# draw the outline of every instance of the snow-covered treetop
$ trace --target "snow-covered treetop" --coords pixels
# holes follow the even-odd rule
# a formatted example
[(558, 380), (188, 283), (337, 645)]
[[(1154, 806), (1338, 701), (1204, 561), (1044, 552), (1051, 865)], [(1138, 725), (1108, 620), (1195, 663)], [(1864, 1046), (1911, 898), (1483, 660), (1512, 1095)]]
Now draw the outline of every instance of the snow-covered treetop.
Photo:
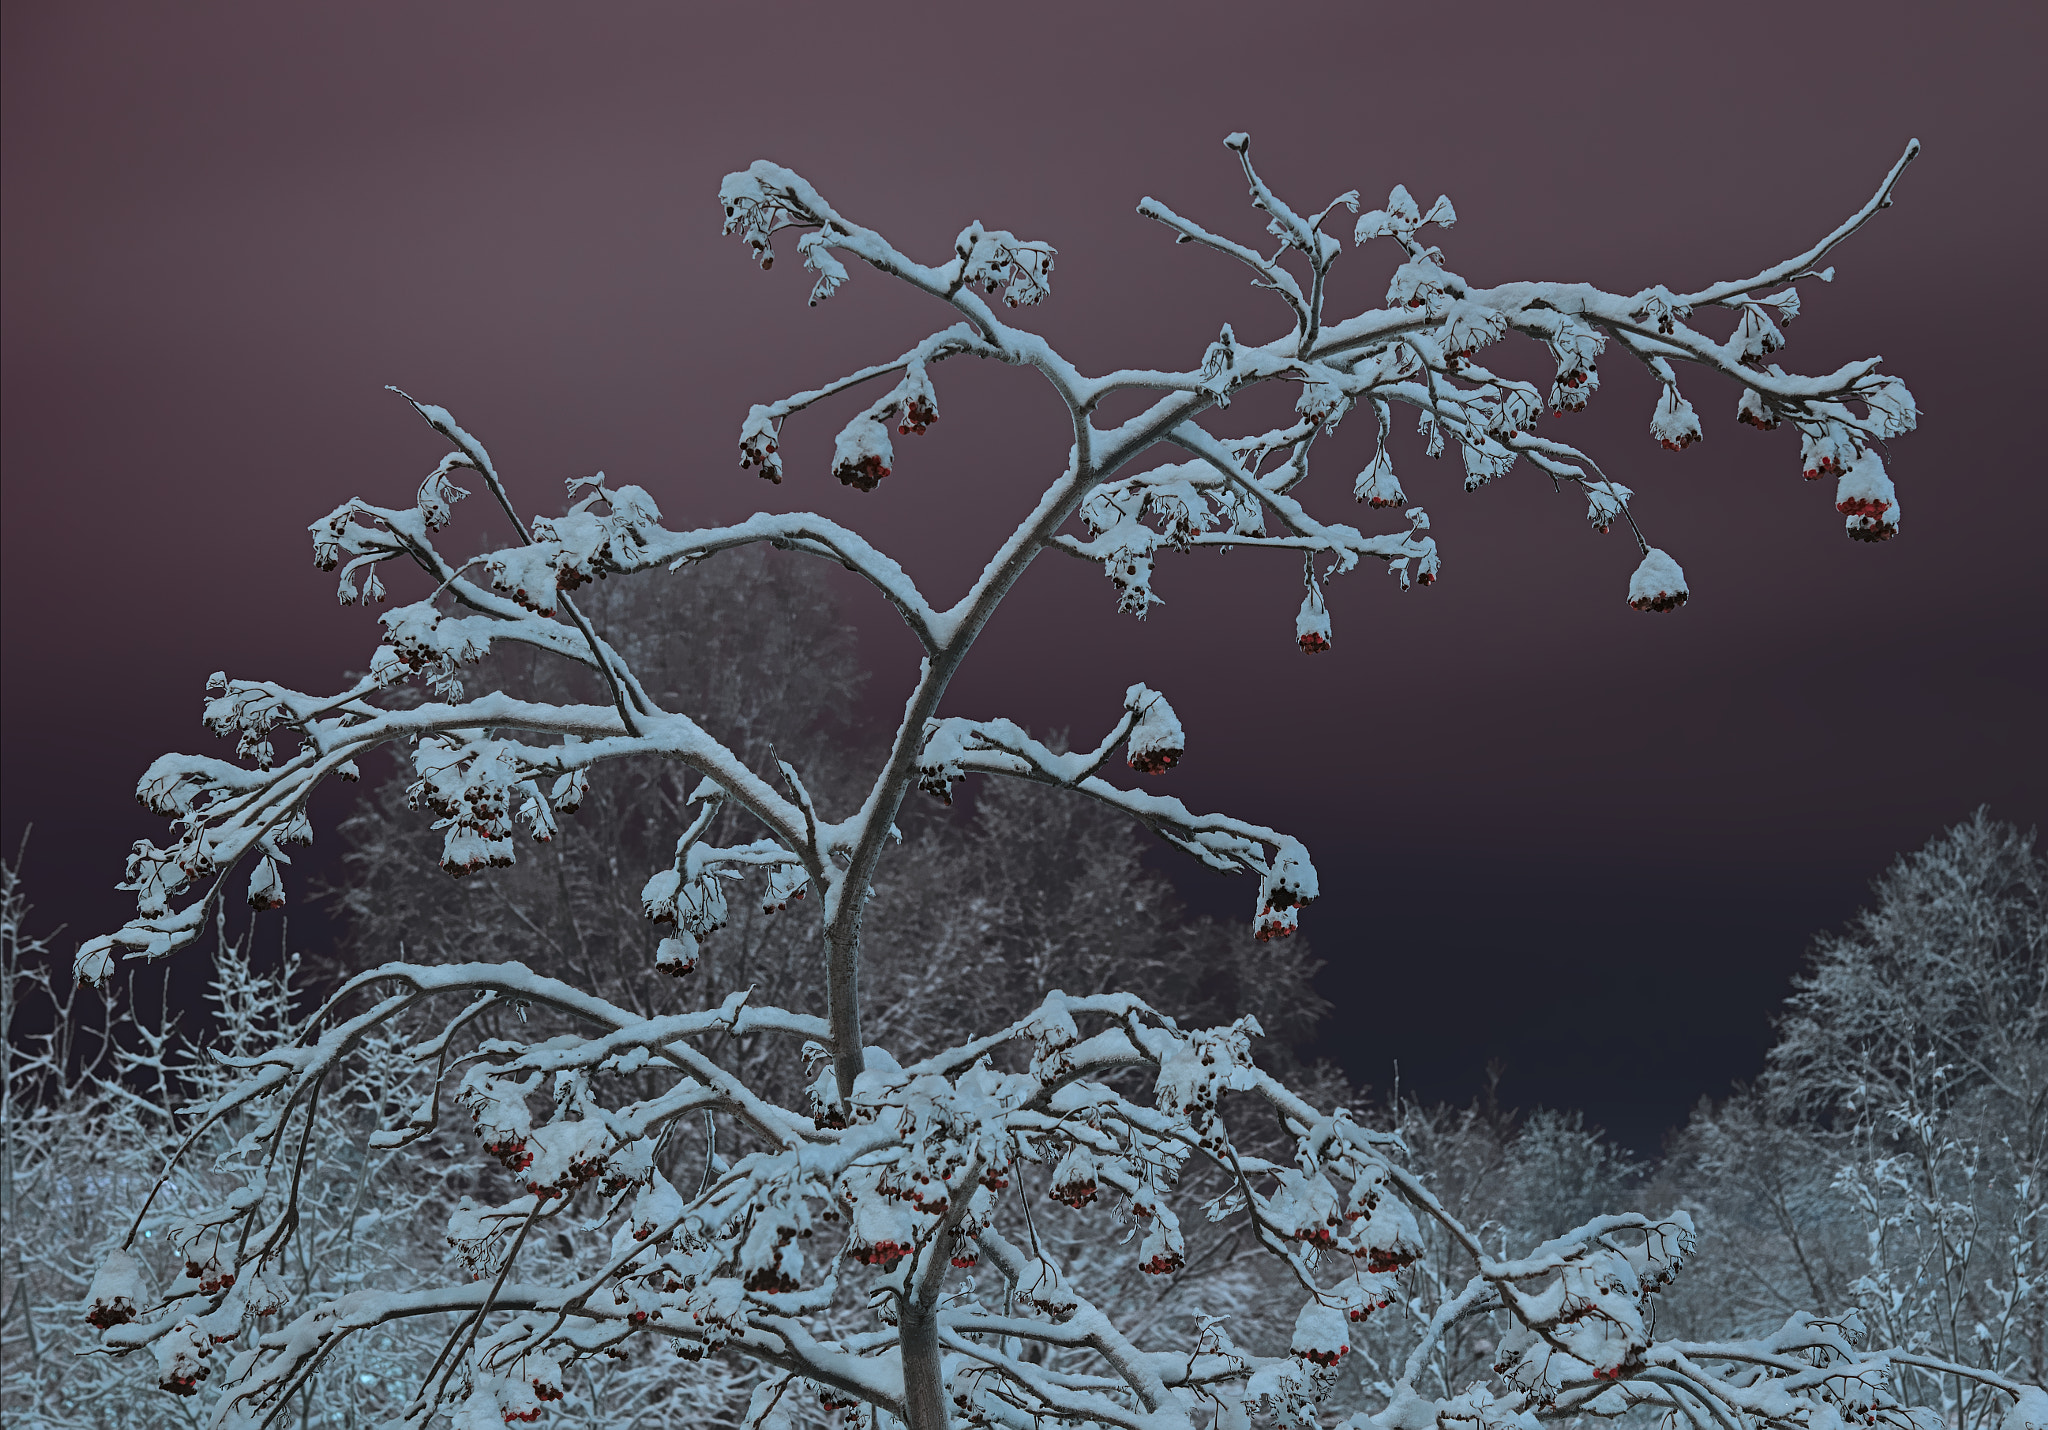
[[(382, 563), (411, 561), (435, 583), (431, 597), (385, 612), (367, 676), (327, 695), (219, 673), (208, 683), (206, 725), (237, 740), (238, 760), (166, 755), (139, 782), (141, 801), (173, 822), (169, 843), (137, 842), (127, 870), (137, 917), (79, 949), (80, 977), (103, 980), (121, 957), (161, 958), (193, 940), (240, 864), (252, 906), (281, 905), (289, 847), (310, 841), (309, 793), (380, 745), (402, 751), (454, 876), (513, 861), (519, 838), (547, 841), (603, 761), (659, 755), (698, 777), (669, 862), (645, 872), (649, 975), (684, 975), (744, 887), (766, 907), (814, 909), (824, 943), (825, 1018), (733, 1001), (710, 1012), (641, 1016), (512, 963), (390, 964), (353, 979), (304, 1035), (252, 1061), (242, 1086), (199, 1110), (201, 1123), (242, 1117), (250, 1190), (208, 1220), (227, 1275), (178, 1284), (147, 1321), (121, 1256), (106, 1271), (110, 1346), (154, 1345), (169, 1382), (204, 1374), (209, 1338), (232, 1339), (259, 1308), (240, 1296), (292, 1225), (287, 1127), (370, 1034), (457, 996), (418, 1036), (428, 1097), (375, 1141), (403, 1147), (459, 1104), (521, 1195), (449, 1229), (496, 1278), (405, 1294), (359, 1291), (262, 1334), (226, 1374), (220, 1422), (260, 1421), (279, 1410), (334, 1338), (401, 1316), (462, 1312), (468, 1329), (421, 1388), (417, 1419), (458, 1398), (466, 1416), (517, 1418), (561, 1363), (644, 1333), (673, 1337), (688, 1358), (720, 1345), (770, 1366), (757, 1425), (794, 1384), (926, 1427), (948, 1422), (1146, 1426), (1243, 1423), (1247, 1406), (1307, 1424), (1353, 1323), (1396, 1298), (1421, 1215), (1451, 1229), (1482, 1271), (1427, 1327), (1377, 1423), (1389, 1430), (1657, 1406), (1704, 1426), (1833, 1424), (1837, 1413), (1915, 1425), (1887, 1388), (1887, 1361), (1842, 1324), (1798, 1317), (1768, 1343), (1673, 1345), (1656, 1341), (1649, 1298), (1681, 1265), (1692, 1240), (1686, 1217), (1603, 1216), (1519, 1257), (1495, 1256), (1401, 1164), (1398, 1141), (1296, 1097), (1251, 1061), (1255, 1023), (1189, 1033), (1126, 995), (1050, 996), (1032, 1017), (907, 1068), (860, 1036), (861, 909), (912, 785), (944, 800), (966, 775), (1008, 775), (1070, 790), (1126, 813), (1214, 870), (1256, 875), (1255, 934), (1284, 938), (1319, 891), (1309, 852), (1287, 834), (1107, 778), (1118, 749), (1138, 776), (1165, 776), (1187, 739), (1164, 695), (1136, 683), (1087, 749), (1062, 752), (1008, 720), (940, 715), (946, 689), (1003, 596), (1045, 550), (1101, 566), (1122, 612), (1145, 614), (1161, 552), (1273, 547), (1304, 563), (1300, 648), (1332, 648), (1327, 584), (1373, 558), (1405, 589), (1443, 573), (1427, 514), (1406, 496), (1383, 441), (1396, 403), (1416, 410), (1432, 456), (1455, 444), (1472, 490), (1527, 464), (1582, 493), (1595, 528), (1626, 520), (1642, 553), (1627, 600), (1663, 612), (1688, 598), (1680, 565), (1644, 537), (1629, 491), (1575, 446), (1537, 434), (1538, 418), (1584, 407), (1610, 343), (1642, 362), (1661, 383), (1649, 434), (1678, 451), (1702, 430), (1678, 373), (1701, 368), (1734, 384), (1741, 421), (1800, 429), (1807, 477), (1833, 476), (1852, 538), (1894, 535), (1899, 511), (1880, 445), (1914, 426), (1913, 397), (1870, 358), (1804, 377), (1774, 361), (1817, 263), (1889, 201), (1912, 144), (1868, 202), (1820, 243), (1743, 280), (1623, 295), (1568, 283), (1470, 284), (1431, 243), (1457, 219), (1447, 197), (1422, 208), (1402, 186), (1351, 225), (1352, 243), (1394, 263), (1383, 306), (1336, 318), (1326, 311), (1335, 211), (1361, 208), (1354, 190), (1305, 215), (1263, 183), (1242, 134), (1229, 136), (1271, 243), (1249, 247), (1146, 199), (1138, 210), (1186, 242), (1238, 260), (1277, 301), (1275, 336), (1242, 340), (1228, 327), (1183, 369), (1084, 373), (1015, 318), (1052, 295), (1053, 248), (972, 222), (931, 265), (842, 214), (797, 173), (759, 161), (720, 186), (726, 224), (767, 268), (786, 229), (820, 303), (850, 279), (848, 257), (949, 307), (948, 322), (898, 356), (750, 411), (739, 429), (740, 465), (783, 481), (782, 424), (827, 398), (870, 383), (881, 393), (837, 434), (831, 475), (875, 492), (897, 464), (896, 444), (940, 419), (934, 370), (960, 357), (1034, 368), (1071, 416), (1070, 458), (961, 596), (942, 606), (897, 561), (842, 525), (799, 510), (708, 529), (670, 530), (648, 491), (595, 476), (571, 481), (563, 513), (522, 519), (483, 444), (442, 407), (406, 397), (449, 448), (405, 505), (350, 499), (310, 526), (315, 558), (347, 604), (383, 601)], [(822, 809), (792, 763), (755, 770), (687, 711), (664, 709), (575, 600), (577, 587), (614, 576), (689, 579), (718, 552), (758, 542), (835, 561), (866, 579), (926, 652), (887, 755), (855, 807)], [(1257, 1355), (1210, 1326), (1173, 1351), (1143, 1351), (1004, 1216), (1014, 1167), (1051, 1162), (1051, 1192), (1074, 1206), (1110, 1190), (1136, 1219), (1141, 1270), (1174, 1271), (1183, 1253), (1167, 1193), (1192, 1162), (1223, 1178), (1211, 1215), (1244, 1217), (1306, 1296), (1289, 1353)], [(619, 1229), (613, 1258), (596, 1277), (555, 1285), (512, 1275), (527, 1229), (588, 1193)], [(1307, 481), (1317, 440), (1366, 405), (1383, 437), (1350, 494), (1393, 529), (1372, 532), (1313, 513)], [(464, 689), (464, 669), (503, 641), (530, 646), (591, 671), (604, 698), (573, 705)], [(806, 1108), (769, 1103), (706, 1049), (741, 1033), (802, 1039), (823, 1067)], [(1512, 1319), (1495, 1382), (1433, 1399), (1421, 1390), (1433, 1335), (1481, 1311)], [(664, 1129), (709, 1110), (739, 1126), (753, 1149), (686, 1192), (656, 1169)], [(582, 1020), (589, 1034), (453, 1052), (476, 1011), (508, 1000)], [(847, 1264), (806, 1262), (801, 1241), (830, 1221), (871, 1284), (875, 1322), (859, 1334), (822, 1324)], [(486, 488), (518, 539), (464, 562), (442, 551), (461, 481)], [(1267, 381), (1298, 388), (1294, 421), (1268, 432), (1228, 431), (1232, 398)], [(1544, 345), (1556, 365), (1549, 391), (1496, 373), (1480, 359), (1513, 333)], [(1233, 1136), (1222, 1108), (1235, 1097), (1279, 1120), (1287, 1155), (1257, 1158)], [(1103, 1375), (1046, 1376), (1019, 1347), (1035, 1341), (1092, 1348)], [(607, 1107), (607, 1077), (653, 1067), (669, 1079), (656, 1095)], [(1006, 1289), (998, 1305), (946, 1287), (985, 1257)], [(1103, 400), (1133, 390), (1151, 401), (1120, 424), (1096, 425)], [(751, 840), (713, 845), (720, 809), (743, 814)], [(1142, 1070), (1144, 1097), (1103, 1081), (1116, 1069)], [(417, 675), (432, 698), (385, 698)]]

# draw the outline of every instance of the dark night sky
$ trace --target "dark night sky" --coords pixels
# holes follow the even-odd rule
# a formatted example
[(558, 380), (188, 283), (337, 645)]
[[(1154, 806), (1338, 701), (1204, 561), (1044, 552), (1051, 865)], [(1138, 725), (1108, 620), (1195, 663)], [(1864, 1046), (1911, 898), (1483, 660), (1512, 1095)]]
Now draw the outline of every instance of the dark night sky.
[[(764, 276), (718, 230), (718, 177), (764, 155), (799, 168), (846, 211), (928, 256), (975, 217), (1061, 248), (1053, 300), (1032, 318), (1083, 367), (1192, 364), (1224, 320), (1263, 341), (1280, 318), (1224, 259), (1179, 247), (1132, 210), (1144, 194), (1248, 240), (1260, 234), (1221, 136), (1247, 128), (1267, 178), (1308, 206), (1348, 187), (1454, 198), (1446, 262), (1472, 280), (1582, 278), (1622, 292), (1748, 273), (1807, 244), (1860, 203), (1912, 134), (1926, 144), (1889, 210), (1838, 253), (1835, 285), (1808, 284), (1786, 365), (1811, 372), (1876, 351), (1920, 396), (1921, 430), (1893, 446), (1906, 530), (1880, 548), (1846, 542), (1826, 488), (1798, 481), (1796, 436), (1737, 427), (1731, 389), (1694, 377), (1706, 442), (1674, 456), (1645, 436), (1653, 385), (1616, 353), (1591, 411), (1545, 428), (1594, 449), (1689, 575), (1694, 601), (1676, 617), (1636, 616), (1622, 602), (1633, 554), (1527, 469), (1473, 497), (1404, 430), (1395, 459), (1445, 549), (1445, 580), (1403, 598), (1374, 570), (1337, 585), (1335, 653), (1310, 663), (1292, 649), (1296, 566), (1246, 553), (1166, 560), (1149, 622), (1118, 617), (1099, 573), (1052, 556), (1029, 575), (949, 697), (949, 710), (1092, 732), (1135, 678), (1169, 692), (1194, 741), (1172, 792), (1301, 834), (1316, 853), (1327, 895), (1307, 921), (1339, 1011), (1327, 1047), (1360, 1077), (1463, 1098), (1498, 1056), (1511, 1100), (1580, 1105), (1638, 1145), (1758, 1063), (1772, 1010), (1813, 931), (1848, 917), (1887, 860), (1978, 805), (2027, 825), (2044, 814), (2041, 490), (2029, 333), (2044, 313), (2040, 6), (929, 7), (111, 6), (10, 3), (4, 17), (4, 838), (35, 822), (31, 877), (38, 905), (83, 937), (124, 915), (112, 884), (129, 841), (158, 829), (131, 801), (133, 778), (163, 748), (212, 748), (196, 723), (201, 681), (215, 668), (323, 687), (368, 655), (372, 629), (310, 566), (303, 527), (350, 493), (401, 503), (441, 449), (384, 382), (447, 405), (487, 443), (527, 509), (551, 508), (562, 477), (599, 468), (654, 491), (674, 527), (790, 504), (854, 522), (949, 600), (1065, 456), (1057, 403), (1028, 372), (939, 370), (945, 418), (871, 498), (829, 481), (830, 414), (790, 424), (791, 482), (771, 490), (733, 465), (745, 408), (891, 354), (945, 317), (864, 272), (815, 312), (793, 258)], [(878, 710), (899, 707), (913, 646), (859, 598)], [(1339, 521), (1372, 424), (1360, 415), (1326, 448), (1312, 491)], [(1388, 260), (1374, 249), (1339, 264), (1338, 308), (1378, 305)], [(1197, 906), (1244, 916), (1252, 890), (1175, 870)], [(1523, 342), (1508, 370), (1539, 378), (1540, 351)]]

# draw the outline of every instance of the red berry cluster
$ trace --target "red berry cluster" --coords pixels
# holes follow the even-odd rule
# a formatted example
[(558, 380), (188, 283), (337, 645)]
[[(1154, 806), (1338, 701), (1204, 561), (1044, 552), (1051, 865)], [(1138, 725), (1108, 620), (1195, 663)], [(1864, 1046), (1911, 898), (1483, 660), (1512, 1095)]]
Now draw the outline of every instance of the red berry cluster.
[(1145, 752), (1129, 760), (1130, 769), (1142, 774), (1156, 774), (1165, 772), (1177, 765), (1182, 752), (1171, 748)]
[(798, 1290), (798, 1283), (794, 1277), (776, 1266), (765, 1266), (756, 1269), (746, 1277), (743, 1283), (746, 1290), (754, 1292), (785, 1293)]
[(890, 474), (891, 469), (883, 464), (880, 456), (871, 454), (854, 461), (842, 463), (834, 467), (834, 475), (841, 483), (865, 492), (874, 490), (883, 478)]
[(524, 1140), (515, 1137), (497, 1141), (487, 1141), (483, 1143), (484, 1151), (497, 1158), (509, 1171), (516, 1173), (524, 1170), (533, 1162), (533, 1155)]
[(218, 1257), (210, 1257), (203, 1262), (193, 1259), (187, 1259), (185, 1270), (188, 1277), (198, 1282), (202, 1294), (212, 1295), (234, 1284), (236, 1278), (234, 1272), (222, 1266)]
[(1837, 510), (1845, 516), (1858, 516), (1872, 518), (1882, 518), (1893, 503), (1876, 497), (1851, 497), (1837, 503)]
[(1387, 1248), (1365, 1247), (1357, 1254), (1366, 1261), (1368, 1270), (1375, 1273), (1385, 1273), (1399, 1270), (1417, 1259), (1417, 1253), (1398, 1248)]
[(1096, 1199), (1099, 1189), (1097, 1183), (1092, 1178), (1085, 1180), (1078, 1180), (1053, 1186), (1049, 1192), (1054, 1200), (1075, 1209), (1081, 1209)]
[(109, 1302), (95, 1302), (89, 1310), (86, 1319), (90, 1325), (103, 1330), (132, 1321), (135, 1316), (135, 1307), (123, 1297)]
[(929, 398), (920, 395), (912, 398), (903, 405), (898, 418), (898, 434), (921, 435), (939, 419), (936, 408)]
[(850, 1253), (854, 1259), (865, 1265), (877, 1267), (886, 1272), (894, 1269), (897, 1263), (912, 1252), (911, 1246), (892, 1240), (883, 1240), (868, 1246), (856, 1245)]

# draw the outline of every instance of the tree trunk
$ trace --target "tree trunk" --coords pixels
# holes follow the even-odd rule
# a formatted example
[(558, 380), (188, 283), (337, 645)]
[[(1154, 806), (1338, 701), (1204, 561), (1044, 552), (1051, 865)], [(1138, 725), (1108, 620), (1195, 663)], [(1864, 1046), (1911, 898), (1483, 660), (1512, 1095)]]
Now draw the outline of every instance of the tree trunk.
[(949, 1430), (950, 1420), (942, 1373), (937, 1307), (922, 1308), (904, 1304), (899, 1328), (904, 1387), (904, 1408), (908, 1430)]
[(856, 913), (850, 930), (843, 939), (835, 938), (828, 929), (826, 941), (828, 1019), (832, 1030), (835, 1073), (841, 1103), (850, 1101), (855, 1080), (864, 1068), (864, 1052), (862, 1042), (858, 983), (860, 920)]

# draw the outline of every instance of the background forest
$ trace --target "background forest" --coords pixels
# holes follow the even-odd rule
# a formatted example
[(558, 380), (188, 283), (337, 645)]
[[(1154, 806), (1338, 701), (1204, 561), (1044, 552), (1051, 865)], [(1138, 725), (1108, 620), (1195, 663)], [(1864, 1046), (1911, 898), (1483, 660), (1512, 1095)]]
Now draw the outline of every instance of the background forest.
[[(1653, 1159), (1638, 1158), (1570, 1109), (1428, 1104), (1387, 1085), (1355, 1088), (1333, 1064), (1304, 1062), (1329, 1018), (1355, 1039), (1396, 1009), (1333, 1009), (1316, 994), (1308, 939), (1254, 944), (1244, 926), (1189, 914), (1132, 826), (1090, 805), (1016, 783), (987, 783), (952, 810), (927, 799), (903, 820), (904, 851), (884, 866), (865, 937), (877, 1037), (908, 1058), (1026, 1013), (1047, 990), (1135, 992), (1190, 1027), (1255, 1014), (1266, 1033), (1258, 1059), (1310, 1095), (1401, 1133), (1437, 1195), (1509, 1255), (1605, 1208), (1688, 1209), (1701, 1227), (1700, 1256), (1663, 1302), (1669, 1331), (1766, 1332), (1802, 1306), (1858, 1318), (1883, 1341), (2037, 1382), (2048, 1367), (2038, 1236), (2048, 1138), (2048, 871), (2032, 837), (1980, 813), (1896, 861), (1850, 926), (1817, 939), (1755, 1080), (1699, 1107)], [(434, 866), (438, 836), (406, 804), (405, 779), (368, 771), (360, 806), (343, 828), (347, 872), (325, 896), (345, 932), (337, 965), (278, 958), (276, 922), (221, 929), (209, 1010), (180, 1020), (139, 981), (106, 1000), (67, 992), (52, 968), (69, 960), (32, 910), (33, 871), (7, 866), (0, 1016), (10, 1034), (0, 1099), (0, 1200), (7, 1236), (0, 1273), (0, 1388), (12, 1426), (173, 1424), (188, 1407), (99, 1353), (80, 1306), (109, 1232), (103, 1207), (137, 1205), (179, 1136), (177, 1109), (224, 1086), (267, 1027), (300, 1019), (336, 977), (393, 957), (432, 963), (509, 956), (647, 1014), (640, 879), (686, 795), (669, 767), (646, 764), (601, 772), (552, 846), (517, 865), (453, 883)], [(859, 654), (824, 585), (808, 571), (755, 550), (723, 557), (722, 580), (600, 587), (590, 598), (609, 629), (652, 634), (626, 653), (664, 703), (705, 712), (750, 764), (796, 757), (817, 774), (860, 767)], [(319, 1104), (293, 1275), (299, 1296), (424, 1283), (472, 1250), (442, 1231), (504, 1180), (467, 1139), (446, 1134), (427, 1158), (365, 1150), (364, 1129), (388, 1118), (418, 1074), (393, 1041)], [(776, 913), (743, 904), (670, 994), (683, 1008), (715, 1007), (737, 993), (803, 1011), (815, 996), (816, 926), (799, 904)], [(1241, 1232), (1191, 1219), (1185, 1269), (1165, 1279), (1121, 1270), (1127, 1324), (1223, 1316), (1247, 1345), (1282, 1334), (1261, 1318), (1272, 1272)], [(689, 1374), (637, 1353), (586, 1376), (559, 1424), (736, 1426), (747, 1409), (743, 1377)], [(301, 1423), (378, 1425), (418, 1383), (441, 1340), (431, 1320), (356, 1339), (322, 1370)], [(1439, 1245), (1402, 1277), (1407, 1321), (1373, 1320), (1328, 1410), (1363, 1404), (1396, 1373), (1387, 1357), (1471, 1270), (1457, 1246)], [(173, 1239), (193, 1265), (206, 1265), (204, 1233), (180, 1218), (213, 1194), (200, 1158), (147, 1211), (144, 1237)], [(793, 1103), (809, 1078), (785, 1042), (726, 1050), (753, 1087)], [(1498, 1329), (1477, 1315), (1448, 1337), (1434, 1373), (1446, 1393), (1492, 1361)], [(662, 1171), (685, 1190), (720, 1163), (715, 1139), (678, 1132), (661, 1144)], [(1915, 1388), (1961, 1427), (1996, 1411), (1961, 1384)], [(606, 1254), (606, 1238), (565, 1225), (541, 1254), (571, 1266)], [(1109, 1259), (1075, 1225), (1031, 1226), (1074, 1258)], [(544, 669), (496, 669), (492, 655), (476, 679), (547, 691)]]

